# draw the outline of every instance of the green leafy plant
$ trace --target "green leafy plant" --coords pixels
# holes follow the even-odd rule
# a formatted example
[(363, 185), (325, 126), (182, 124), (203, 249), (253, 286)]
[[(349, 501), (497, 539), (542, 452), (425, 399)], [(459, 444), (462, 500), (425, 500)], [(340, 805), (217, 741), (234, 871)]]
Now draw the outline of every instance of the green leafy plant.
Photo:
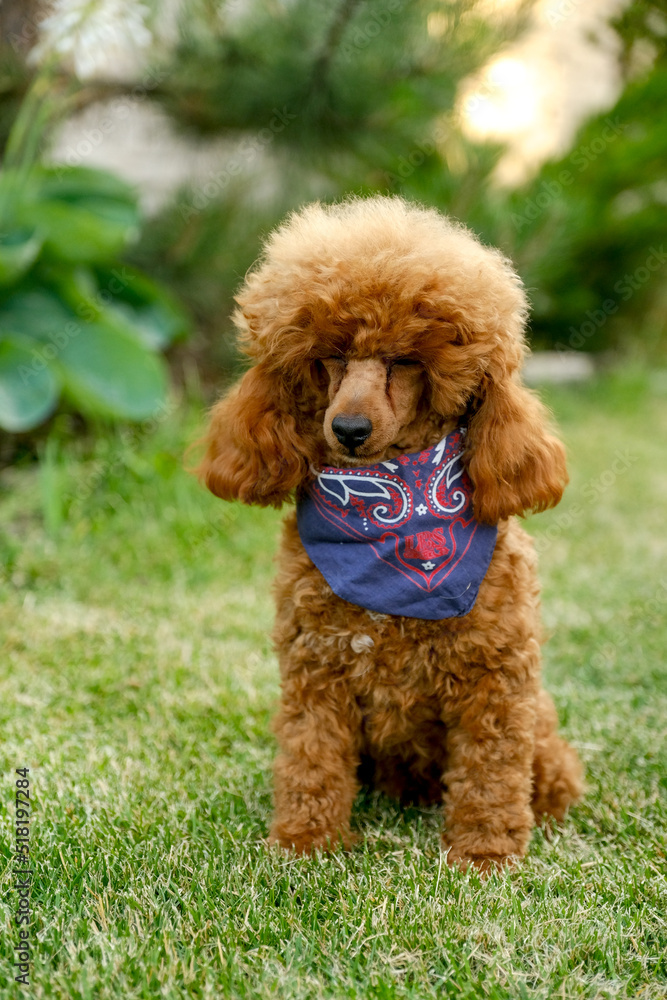
[(139, 233), (140, 219), (135, 191), (124, 182), (107, 172), (79, 167), (45, 166), (40, 163), (41, 146), (54, 123), (68, 111), (68, 97), (77, 92), (77, 84), (60, 74), (56, 52), (48, 54), (22, 100), (8, 136), (0, 177), (0, 427), (13, 433), (31, 430), (50, 416), (61, 399), (87, 416), (140, 420), (151, 417), (165, 401), (169, 373), (160, 352), (188, 332), (187, 318), (175, 300), (162, 288), (139, 271), (123, 263), (121, 255)]
[(111, 174), (93, 169), (33, 166), (27, 173), (16, 167), (0, 172), (0, 426), (9, 431), (25, 431), (38, 425), (53, 412), (61, 396), (86, 415), (142, 420), (152, 415), (163, 401), (169, 384), (166, 365), (159, 353), (187, 332), (187, 319), (173, 298), (142, 273), (120, 262), (119, 254), (138, 231), (139, 215), (133, 190)]

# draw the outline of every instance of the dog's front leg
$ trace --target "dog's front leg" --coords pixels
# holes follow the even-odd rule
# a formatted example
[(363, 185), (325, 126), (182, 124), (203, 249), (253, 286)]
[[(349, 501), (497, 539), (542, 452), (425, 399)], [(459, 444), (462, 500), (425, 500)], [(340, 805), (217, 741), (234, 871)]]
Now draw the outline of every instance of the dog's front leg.
[(534, 821), (531, 805), (535, 712), (535, 694), (531, 691), (515, 691), (500, 671), (492, 671), (481, 678), (456, 711), (448, 716), (448, 763), (444, 781), (446, 785), (444, 847), (449, 848), (448, 863), (462, 867), (471, 864), (484, 871), (525, 855)]
[(317, 847), (333, 849), (341, 845), (348, 847), (355, 839), (349, 829), (351, 808), (359, 786), (356, 776), (359, 759), (359, 743), (360, 725), (357, 706), (349, 696), (343, 680), (333, 681), (324, 688), (311, 686), (301, 676), (283, 679), (283, 692), (280, 712), (275, 722), (275, 730), (282, 751), (275, 762), (275, 815), (269, 836), (270, 841), (304, 854)]

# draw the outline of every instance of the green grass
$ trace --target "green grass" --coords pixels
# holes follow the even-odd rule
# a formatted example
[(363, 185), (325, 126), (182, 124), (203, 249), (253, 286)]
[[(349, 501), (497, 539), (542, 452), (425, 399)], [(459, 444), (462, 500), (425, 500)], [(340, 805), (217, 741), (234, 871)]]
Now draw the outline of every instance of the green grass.
[[(439, 849), (440, 820), (437, 809), (406, 809), (373, 794), (359, 799), (353, 819), (364, 840), (352, 853), (301, 860), (267, 850), (264, 842), (271, 810), (272, 715), (278, 694), (276, 662), (266, 639), (272, 616), (270, 588), (279, 514), (222, 505), (182, 472), (182, 447), (196, 435), (196, 414), (178, 409), (150, 432), (107, 433), (94, 444), (77, 441), (62, 423), (51, 438), (40, 467), (13, 468), (3, 473), (0, 513), (2, 564), (0, 715), (2, 734), (1, 836), (4, 877), (0, 997), (237, 998), (566, 998), (667, 997), (667, 733), (667, 531), (667, 380), (633, 371), (548, 394), (570, 449), (572, 482), (562, 506), (529, 522), (541, 550), (545, 621), (552, 635), (544, 653), (546, 682), (556, 699), (564, 731), (578, 748), (587, 768), (588, 794), (551, 840), (538, 830), (522, 869), (486, 880), (448, 870)], [(10, 858), (15, 767), (29, 766), (34, 806), (32, 827), (34, 959), (29, 990), (12, 983), (12, 947), (17, 941)]]

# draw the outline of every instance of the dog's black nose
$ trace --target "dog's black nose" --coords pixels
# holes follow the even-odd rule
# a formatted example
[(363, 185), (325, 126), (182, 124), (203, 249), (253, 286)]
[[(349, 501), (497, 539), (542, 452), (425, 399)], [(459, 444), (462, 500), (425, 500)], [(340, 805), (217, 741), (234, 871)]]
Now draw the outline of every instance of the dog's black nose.
[(337, 438), (351, 453), (369, 437), (372, 431), (372, 422), (367, 418), (360, 415), (348, 416), (338, 414), (332, 421), (332, 429)]

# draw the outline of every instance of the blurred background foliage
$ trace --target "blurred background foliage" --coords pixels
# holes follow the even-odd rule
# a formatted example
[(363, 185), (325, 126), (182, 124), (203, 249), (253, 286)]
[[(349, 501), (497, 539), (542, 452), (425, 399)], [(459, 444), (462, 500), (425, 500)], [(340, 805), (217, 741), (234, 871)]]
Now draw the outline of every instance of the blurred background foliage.
[[(461, 127), (456, 97), (462, 81), (525, 31), (530, 7), (519, 7), (502, 19), (490, 19), (483, 4), (356, 2), (348, 0), (325, 12), (322, 5), (307, 0), (284, 7), (258, 4), (233, 23), (219, 15), (224, 6), (203, 2), (188, 9), (196, 12), (174, 53), (166, 85), (154, 94), (181, 128), (202, 135), (251, 131), (202, 192), (186, 191), (145, 227), (135, 258), (173, 283), (197, 317), (204, 353), (216, 367), (230, 365), (228, 316), (232, 292), (257, 252), (258, 238), (288, 210), (313, 197), (336, 198), (350, 191), (397, 193), (429, 203), (465, 221), (488, 242), (502, 247), (516, 262), (533, 300), (532, 345), (561, 350), (663, 352), (666, 332), (665, 257), (661, 249), (667, 214), (667, 129), (657, 120), (667, 92), (667, 19), (663, 0), (635, 2), (611, 23), (619, 38), (618, 60), (623, 86), (616, 105), (584, 122), (565, 154), (513, 188), (493, 181), (503, 146), (471, 142)], [(264, 136), (278, 106), (294, 116), (284, 127)], [(267, 139), (261, 153), (265, 169), (256, 176), (259, 143)]]
[[(93, 299), (99, 307), (85, 339), (123, 343), (111, 362), (101, 361), (95, 413), (139, 419), (165, 393), (160, 352), (166, 351), (177, 381), (195, 364), (204, 387), (219, 386), (237, 367), (229, 318), (233, 294), (256, 255), (262, 237), (288, 211), (314, 198), (335, 199), (349, 193), (399, 193), (450, 212), (514, 259), (533, 300), (532, 338), (534, 347), (665, 357), (665, 231), (667, 130), (660, 117), (667, 89), (665, 0), (639, 0), (622, 6), (611, 26), (618, 42), (613, 54), (622, 83), (616, 104), (582, 123), (566, 150), (510, 185), (498, 181), (498, 165), (506, 151), (501, 143), (474, 141), (463, 126), (460, 94), (466, 81), (528, 31), (533, 3), (494, 5), (487, 0), (342, 0), (332, 5), (316, 0), (189, 0), (176, 6), (171, 33), (159, 30), (165, 6), (121, 1), (153, 28), (155, 43), (146, 54), (142, 98), (165, 114), (176, 133), (198, 143), (222, 142), (217, 163), (205, 178), (183, 186), (150, 217), (141, 219), (127, 185), (88, 169), (32, 166), (30, 219), (15, 213), (18, 236), (3, 226), (0, 254), (39, 238), (41, 249), (24, 272), (9, 277), (0, 291), (0, 332), (5, 352), (32, 348), (27, 341), (53, 334), (24, 307), (37, 287), (67, 311)], [(64, 94), (52, 122), (84, 108), (101, 107), (113, 95), (137, 92), (134, 79), (81, 78), (64, 57), (55, 66), (33, 58), (45, 5), (7, 0), (0, 8), (0, 141), (6, 150), (0, 190), (12, 184), (9, 136), (39, 74), (49, 73), (54, 91)], [(116, 207), (123, 205), (125, 233), (113, 246), (101, 236), (104, 252), (77, 238), (75, 226), (65, 217), (83, 200), (97, 202), (88, 222), (109, 230), (109, 203), (102, 205), (112, 189)], [(62, 390), (66, 404), (85, 413), (95, 393), (79, 391), (60, 350), (50, 366), (52, 398)], [(133, 281), (100, 308), (99, 295), (117, 263), (132, 269)], [(104, 386), (123, 370), (128, 373), (124, 406)], [(62, 237), (57, 250), (50, 229), (53, 198), (59, 203)], [(36, 208), (45, 189), (50, 200), (40, 225)], [(144, 380), (132, 353), (141, 350), (147, 366)], [(49, 125), (42, 124), (42, 151), (48, 157)], [(182, 340), (188, 326), (177, 301), (191, 319), (189, 340)], [(101, 198), (90, 194), (90, 184), (107, 191)], [(77, 251), (67, 251), (68, 231)]]
[(147, 276), (119, 261), (119, 255), (138, 227), (136, 196), (126, 184), (108, 173), (79, 167), (42, 167), (36, 164), (26, 171), (6, 166), (0, 174), (0, 218), (4, 235), (0, 248), (0, 427), (12, 432), (29, 431), (43, 422), (55, 409), (61, 396), (82, 414), (136, 420), (149, 419), (166, 400), (169, 374), (158, 353), (188, 331), (187, 319), (175, 300)]

